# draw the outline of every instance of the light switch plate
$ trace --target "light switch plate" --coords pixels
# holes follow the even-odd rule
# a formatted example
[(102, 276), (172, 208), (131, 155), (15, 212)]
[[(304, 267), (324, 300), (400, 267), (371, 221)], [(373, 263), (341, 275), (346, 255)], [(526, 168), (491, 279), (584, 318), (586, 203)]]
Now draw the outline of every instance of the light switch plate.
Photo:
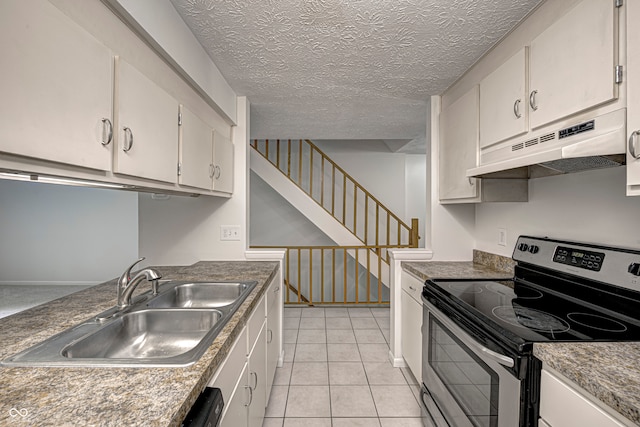
[(501, 246), (506, 246), (507, 240), (507, 232), (506, 228), (498, 228), (498, 240), (497, 244)]
[(220, 228), (220, 240), (225, 241), (240, 241), (240, 225), (221, 225)]

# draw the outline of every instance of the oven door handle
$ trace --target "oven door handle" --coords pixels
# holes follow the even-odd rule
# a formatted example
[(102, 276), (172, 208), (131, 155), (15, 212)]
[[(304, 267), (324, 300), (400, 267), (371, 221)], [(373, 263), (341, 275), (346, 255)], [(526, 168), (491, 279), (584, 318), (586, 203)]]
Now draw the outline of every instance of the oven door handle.
[[(510, 368), (514, 367), (515, 363), (514, 359), (505, 355), (498, 353), (483, 346), (471, 338), (467, 338), (465, 333), (462, 337), (459, 333), (454, 334), (467, 345), (474, 348), (477, 351), (484, 355), (488, 358), (502, 365)], [(455, 323), (448, 318), (436, 314), (432, 308), (428, 308), (431, 314), (438, 318), (441, 323), (451, 330), (455, 330), (460, 329)], [(427, 305), (431, 305), (427, 301)]]
[(498, 363), (502, 365), (510, 368), (514, 367), (515, 362), (512, 358), (501, 354), (479, 345), (477, 345), (478, 349), (485, 355)]

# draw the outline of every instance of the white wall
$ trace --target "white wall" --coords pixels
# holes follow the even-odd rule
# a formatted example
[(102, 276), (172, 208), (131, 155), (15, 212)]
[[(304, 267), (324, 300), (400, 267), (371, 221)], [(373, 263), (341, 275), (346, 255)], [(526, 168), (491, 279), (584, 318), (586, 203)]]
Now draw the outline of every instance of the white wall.
[[(147, 257), (146, 265), (188, 265), (201, 260), (244, 260), (247, 247), (247, 235), (248, 219), (247, 215), (248, 183), (248, 153), (249, 103), (245, 97), (239, 97), (237, 102), (238, 106), (238, 125), (233, 128), (234, 160), (234, 186), (233, 195), (230, 199), (204, 196), (196, 198), (173, 196), (165, 200), (154, 200), (150, 194), (140, 194), (139, 203), (140, 243), (140, 255)], [(241, 230), (239, 241), (220, 241), (220, 225), (239, 225)]]
[(48, 283), (63, 282), (99, 283), (119, 276), (126, 266), (132, 263), (138, 257), (138, 197), (136, 193), (130, 192), (0, 180), (0, 283)]
[[(610, 169), (597, 170), (552, 177), (540, 178), (529, 181), (529, 203), (491, 203), (481, 204), (476, 207), (476, 227), (475, 236), (477, 249), (511, 257), (517, 237), (522, 234), (553, 237), (627, 247), (640, 248), (640, 235), (634, 227), (640, 216), (640, 197), (625, 197), (626, 179), (624, 166)], [(498, 227), (507, 228), (508, 243), (506, 247), (497, 245)]]
[(351, 145), (349, 141), (314, 141), (322, 151), (345, 170), (350, 175), (374, 195), (380, 201), (406, 222), (410, 223), (410, 218), (406, 216), (405, 193), (406, 154), (398, 153), (364, 151), (362, 144)]
[(336, 245), (333, 241), (284, 198), (256, 174), (252, 172), (250, 179), (251, 186), (250, 199), (250, 224), (251, 232), (250, 245), (274, 245), (281, 246), (316, 245), (323, 246)]

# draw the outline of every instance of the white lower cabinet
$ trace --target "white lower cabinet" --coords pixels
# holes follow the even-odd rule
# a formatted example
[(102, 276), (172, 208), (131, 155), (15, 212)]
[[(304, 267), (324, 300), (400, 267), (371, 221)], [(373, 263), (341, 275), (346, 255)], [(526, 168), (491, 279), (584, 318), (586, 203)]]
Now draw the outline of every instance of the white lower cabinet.
[(266, 360), (267, 356), (266, 351), (266, 329), (264, 319), (258, 336), (249, 355), (248, 360), (249, 375), (248, 376), (248, 384), (251, 398), (248, 407), (248, 427), (259, 427), (262, 425), (267, 405), (266, 397), (267, 393), (266, 386)]
[(267, 334), (266, 338), (267, 344), (266, 367), (266, 387), (267, 385), (266, 401), (268, 402), (275, 375), (277, 365), (280, 354), (282, 336), (281, 329), (282, 329), (281, 320), (282, 294), (279, 280), (276, 280), (269, 288), (267, 292), (267, 317), (266, 330)]
[[(221, 389), (224, 401), (224, 407), (220, 426), (225, 427), (260, 427), (263, 422), (277, 360), (269, 356), (269, 345), (275, 341), (281, 343), (281, 331), (272, 322), (273, 332), (269, 332), (267, 317), (268, 312), (279, 312), (278, 308), (281, 303), (280, 280), (274, 280), (254, 310), (245, 326), (232, 347), (227, 357), (209, 383), (210, 387), (217, 387)], [(268, 311), (266, 303), (270, 303)]]
[[(247, 384), (247, 369), (248, 365), (246, 361), (243, 362), (241, 372), (233, 389), (228, 400), (224, 399), (223, 415), (220, 424), (221, 427), (231, 427), (244, 426), (248, 425), (248, 415), (247, 406), (250, 401), (249, 392), (249, 388)], [(217, 384), (215, 385), (223, 389), (223, 400), (224, 398), (224, 389)]]
[(401, 294), (401, 344), (402, 354), (404, 359), (415, 378), (420, 381), (422, 377), (421, 369), (422, 365), (422, 332), (421, 332), (423, 313), (423, 308), (421, 300), (422, 281), (404, 271), (403, 270), (401, 280), (402, 291)]
[(539, 427), (621, 427), (634, 425), (631, 421), (627, 422), (614, 418), (612, 409), (606, 408), (604, 404), (596, 404), (594, 400), (587, 397), (587, 393), (576, 385), (544, 368), (541, 374), (540, 403), (540, 414)]

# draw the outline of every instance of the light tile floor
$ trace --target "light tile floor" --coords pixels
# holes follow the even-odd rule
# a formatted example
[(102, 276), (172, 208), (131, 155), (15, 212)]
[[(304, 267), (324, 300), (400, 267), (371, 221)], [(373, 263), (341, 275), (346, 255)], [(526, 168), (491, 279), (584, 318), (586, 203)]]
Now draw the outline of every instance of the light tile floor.
[(277, 371), (263, 427), (421, 427), (418, 383), (409, 371), (403, 368), (394, 368), (389, 361), (389, 308), (308, 308), (286, 307), (284, 314), (284, 335), (285, 363)]

